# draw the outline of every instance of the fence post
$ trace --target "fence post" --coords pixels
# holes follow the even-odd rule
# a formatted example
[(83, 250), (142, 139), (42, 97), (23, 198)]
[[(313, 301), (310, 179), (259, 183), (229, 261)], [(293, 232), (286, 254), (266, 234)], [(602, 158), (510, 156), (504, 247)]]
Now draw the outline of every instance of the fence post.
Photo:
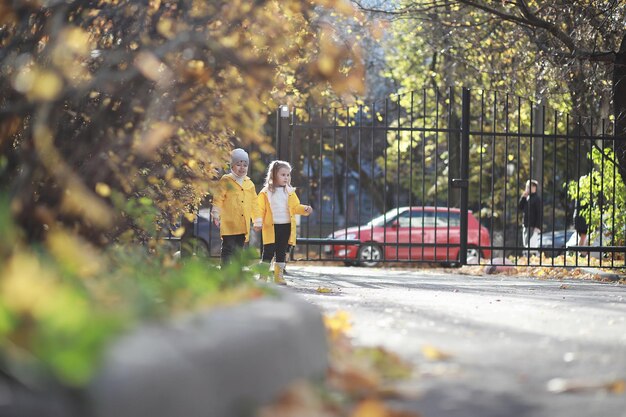
[(536, 104), (533, 109), (533, 120), (534, 118), (533, 134), (531, 144), (532, 148), (531, 153), (531, 166), (529, 170), (530, 175), (530, 179), (538, 180), (541, 187), (538, 187), (537, 192), (540, 193), (543, 191), (543, 171), (544, 161), (543, 154), (544, 150), (545, 124), (545, 104), (542, 102)]
[(469, 168), (470, 116), (470, 88), (463, 88), (462, 93), (462, 112), (461, 127), (460, 174), (462, 186), (460, 188), (461, 195), (460, 208), (461, 213), (460, 226), (460, 249), (459, 260), (461, 265), (465, 265), (467, 261), (468, 219), (468, 203), (469, 181)]
[(289, 117), (290, 113), (289, 106), (285, 105), (280, 105), (276, 113), (276, 137), (275, 141), (276, 159), (283, 160), (289, 160), (289, 138), (290, 134), (289, 125)]

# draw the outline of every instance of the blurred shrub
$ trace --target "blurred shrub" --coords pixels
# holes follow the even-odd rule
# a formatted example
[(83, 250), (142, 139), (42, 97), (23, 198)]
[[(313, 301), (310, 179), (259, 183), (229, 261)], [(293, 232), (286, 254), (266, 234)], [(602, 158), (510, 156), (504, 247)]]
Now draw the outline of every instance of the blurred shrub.
[(194, 207), (211, 191), (211, 184), (229, 159), (229, 149), (234, 146), (254, 147), (267, 154), (273, 151), (265, 131), (269, 115), (281, 104), (303, 104), (311, 95), (337, 97), (329, 91), (349, 96), (362, 90), (363, 67), (358, 49), (337, 38), (322, 16), (334, 7), (347, 16), (355, 11), (348, 0), (285, 1), (199, 0), (165, 0), (142, 2), (105, 0), (94, 2), (71, 0), (38, 2), (3, 2), (0, 11), (0, 182), (11, 194), (11, 210), (29, 241), (42, 241), (52, 223), (60, 223), (99, 246), (119, 239), (149, 239), (155, 223), (144, 216), (146, 211), (163, 214), (171, 224), (183, 213)]
[[(150, 249), (134, 245), (115, 245), (102, 252), (83, 239), (61, 229), (50, 231), (48, 241), (44, 245), (28, 247), (19, 236), (19, 229), (10, 222), (6, 200), (0, 206), (0, 225), (6, 233), (0, 244), (0, 365), (4, 371), (20, 379), (28, 379), (42, 372), (50, 374), (69, 385), (80, 385), (88, 380), (98, 365), (98, 360), (103, 350), (120, 332), (146, 320), (160, 320), (197, 309), (237, 303), (262, 296), (264, 291), (255, 285), (254, 274), (258, 272), (257, 255), (254, 251), (243, 252), (229, 267), (221, 270), (213, 262), (197, 257), (177, 263), (164, 247), (157, 245)], [(249, 264), (255, 264), (249, 268), (241, 268)]]

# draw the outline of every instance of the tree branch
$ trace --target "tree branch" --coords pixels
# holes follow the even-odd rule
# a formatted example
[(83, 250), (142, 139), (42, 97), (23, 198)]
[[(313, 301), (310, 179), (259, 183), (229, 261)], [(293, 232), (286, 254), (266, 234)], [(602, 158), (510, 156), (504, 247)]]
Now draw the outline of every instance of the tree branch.
[(497, 16), (507, 21), (527, 26), (543, 29), (566, 46), (570, 51), (569, 56), (579, 59), (602, 62), (614, 62), (616, 53), (614, 51), (594, 52), (579, 47), (573, 38), (568, 35), (553, 24), (538, 17), (529, 8), (525, 0), (516, 0), (515, 4), (520, 11), (523, 17), (520, 17), (477, 2), (473, 0), (455, 0), (459, 3), (482, 10), (486, 12)]

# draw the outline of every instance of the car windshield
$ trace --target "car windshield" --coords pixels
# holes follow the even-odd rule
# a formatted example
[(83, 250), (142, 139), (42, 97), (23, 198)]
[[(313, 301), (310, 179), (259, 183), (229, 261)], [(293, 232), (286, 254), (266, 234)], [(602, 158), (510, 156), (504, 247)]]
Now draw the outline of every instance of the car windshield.
[(400, 209), (393, 209), (389, 211), (377, 217), (376, 217), (366, 224), (366, 226), (373, 226), (377, 227), (382, 226), (391, 221), (395, 219)]
[(371, 220), (366, 226), (370, 226), (379, 227), (390, 224), (391, 221), (397, 220), (400, 227), (456, 227), (460, 226), (460, 212), (444, 210), (428, 210), (424, 211), (417, 209), (409, 210), (404, 207), (399, 209), (393, 209)]

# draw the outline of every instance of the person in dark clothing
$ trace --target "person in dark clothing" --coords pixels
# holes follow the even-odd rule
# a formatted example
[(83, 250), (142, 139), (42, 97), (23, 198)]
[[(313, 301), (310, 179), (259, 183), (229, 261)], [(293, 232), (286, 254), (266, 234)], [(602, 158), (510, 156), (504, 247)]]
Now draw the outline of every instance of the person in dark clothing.
[[(537, 193), (538, 182), (535, 180), (528, 180), (526, 183), (525, 189), (519, 201), (519, 208), (523, 214), (523, 244), (525, 248), (535, 247), (539, 247), (539, 236), (541, 232), (542, 220), (542, 202), (541, 198)], [(534, 251), (530, 254), (538, 256), (538, 251)]]
[(574, 226), (578, 236), (578, 246), (582, 246), (586, 245), (587, 240), (588, 226), (585, 218), (582, 214), (582, 210), (586, 209), (588, 205), (580, 203), (580, 199), (575, 202), (575, 208), (573, 216), (574, 220)]

